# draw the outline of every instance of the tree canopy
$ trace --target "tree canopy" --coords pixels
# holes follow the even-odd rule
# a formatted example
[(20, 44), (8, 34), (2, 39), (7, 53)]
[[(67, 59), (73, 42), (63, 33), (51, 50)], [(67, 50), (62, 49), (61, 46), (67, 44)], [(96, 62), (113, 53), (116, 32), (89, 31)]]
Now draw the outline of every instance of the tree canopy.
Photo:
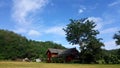
[(115, 41), (117, 45), (120, 45), (120, 31), (117, 32), (119, 33), (114, 34), (114, 35), (113, 39), (117, 40)]
[(93, 62), (97, 60), (100, 55), (101, 47), (101, 46), (105, 46), (104, 45), (101, 41), (100, 43), (101, 38), (97, 38), (97, 36), (99, 33), (99, 31), (97, 30), (95, 30), (96, 25), (95, 22), (91, 21), (86, 18), (81, 18), (83, 19), (75, 20), (70, 19), (70, 24), (69, 24), (64, 28), (63, 29), (66, 33), (66, 38), (68, 42), (71, 42), (69, 43), (73, 45), (78, 44), (80, 46), (81, 54), (81, 56), (80, 56), (83, 61), (83, 63), (85, 62), (89, 63), (89, 62), (93, 61)]

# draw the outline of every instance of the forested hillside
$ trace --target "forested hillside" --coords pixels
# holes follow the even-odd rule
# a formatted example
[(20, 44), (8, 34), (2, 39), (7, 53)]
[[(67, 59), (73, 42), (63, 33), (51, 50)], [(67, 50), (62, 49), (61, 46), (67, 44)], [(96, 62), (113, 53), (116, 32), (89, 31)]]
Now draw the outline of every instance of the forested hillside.
[(104, 50), (103, 48), (102, 52), (102, 56), (101, 60), (102, 58), (102, 63), (111, 64), (120, 64), (120, 49), (107, 50)]
[(46, 50), (49, 48), (55, 48), (64, 49), (66, 48), (60, 45), (62, 44), (57, 44), (53, 42), (49, 41), (44, 42), (40, 41), (42, 42), (39, 41), (29, 40), (27, 38), (15, 33), (11, 31), (5, 30), (1, 30), (0, 28), (0, 60), (11, 60), (22, 59), (28, 57), (30, 59), (40, 58), (45, 59), (46, 55)]

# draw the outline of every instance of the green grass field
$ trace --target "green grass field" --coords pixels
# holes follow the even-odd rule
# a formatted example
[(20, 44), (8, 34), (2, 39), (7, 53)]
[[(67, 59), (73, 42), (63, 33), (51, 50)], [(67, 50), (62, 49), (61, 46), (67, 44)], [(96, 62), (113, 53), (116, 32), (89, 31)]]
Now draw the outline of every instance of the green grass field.
[(0, 68), (120, 68), (120, 64), (111, 65), (105, 64), (60, 64), (56, 63), (58, 64), (54, 63), (43, 63), (29, 62), (18, 62), (4, 61), (0, 61)]

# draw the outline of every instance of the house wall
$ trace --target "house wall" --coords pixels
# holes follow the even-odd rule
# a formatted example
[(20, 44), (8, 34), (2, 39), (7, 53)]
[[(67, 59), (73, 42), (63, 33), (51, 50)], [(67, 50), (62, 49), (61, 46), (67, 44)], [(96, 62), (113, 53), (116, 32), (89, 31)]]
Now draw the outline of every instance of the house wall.
[(70, 56), (67, 56), (65, 60), (67, 60), (64, 62), (69, 62), (74, 59), (73, 58), (73, 57), (69, 55)]
[(52, 52), (51, 57), (57, 57), (59, 55), (57, 53), (53, 53)]
[(51, 53), (49, 50), (47, 53), (47, 62), (51, 62), (51, 58), (53, 57), (57, 57), (59, 55), (56, 53)]
[(48, 50), (47, 55), (47, 62), (51, 62), (51, 54)]

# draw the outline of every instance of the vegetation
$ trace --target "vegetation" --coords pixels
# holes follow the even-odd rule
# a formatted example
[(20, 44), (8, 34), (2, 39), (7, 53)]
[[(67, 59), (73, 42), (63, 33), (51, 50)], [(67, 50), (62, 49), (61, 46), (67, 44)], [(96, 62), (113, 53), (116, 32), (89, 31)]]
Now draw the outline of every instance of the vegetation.
[(111, 64), (119, 64), (120, 63), (120, 59), (119, 56), (120, 54), (117, 53), (119, 53), (120, 49), (116, 49), (114, 50), (102, 50), (102, 54), (101, 63), (104, 64), (102, 63)]
[(120, 31), (117, 32), (119, 33), (114, 34), (114, 35), (113, 39), (116, 39), (116, 41), (115, 41), (117, 45), (120, 45)]
[(66, 28), (62, 29), (66, 32), (66, 37), (67, 41), (74, 45), (74, 44), (78, 44), (80, 47), (81, 52), (80, 53), (80, 61), (83, 63), (96, 63), (96, 61), (100, 59), (101, 53), (101, 46), (103, 46), (105, 45), (101, 42), (100, 41), (101, 39), (96, 37), (99, 33), (99, 31), (97, 30), (95, 30), (96, 24), (92, 21), (90, 21), (86, 18), (82, 18), (84, 19), (76, 20), (72, 20), (71, 18), (70, 23), (71, 24), (68, 24)]
[(105, 65), (99, 64), (100, 65), (96, 64), (62, 64), (48, 63), (38, 63), (32, 62), (28, 63), (24, 62), (10, 62), (6, 61), (8, 62), (0, 62), (0, 68), (120, 68), (120, 65), (116, 64), (117, 65), (113, 65), (103, 64)]
[(26, 57), (30, 59), (40, 58), (44, 60), (45, 60), (46, 54), (46, 50), (49, 48), (57, 48), (64, 49), (66, 48), (60, 45), (62, 44), (57, 44), (53, 42), (50, 41), (42, 42), (31, 40), (29, 40), (26, 38), (11, 31), (5, 30), (0, 30), (0, 60), (13, 60), (26, 58)]

